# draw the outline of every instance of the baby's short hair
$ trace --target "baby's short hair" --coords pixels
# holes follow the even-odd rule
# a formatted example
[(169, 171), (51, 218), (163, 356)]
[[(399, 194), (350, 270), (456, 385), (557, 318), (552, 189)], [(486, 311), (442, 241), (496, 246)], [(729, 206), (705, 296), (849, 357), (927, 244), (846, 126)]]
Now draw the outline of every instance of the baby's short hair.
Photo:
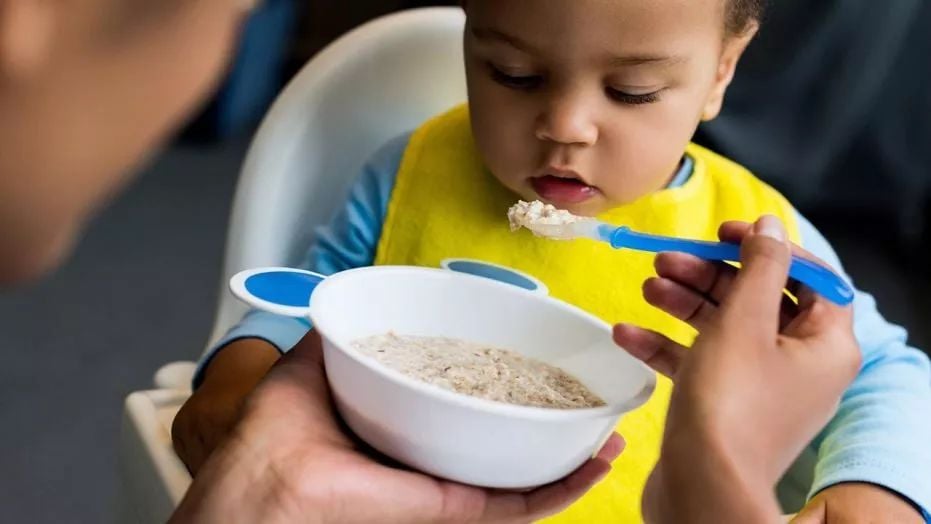
[(750, 28), (751, 23), (760, 21), (763, 15), (765, 8), (766, 0), (726, 0), (726, 31), (728, 35), (740, 35)]

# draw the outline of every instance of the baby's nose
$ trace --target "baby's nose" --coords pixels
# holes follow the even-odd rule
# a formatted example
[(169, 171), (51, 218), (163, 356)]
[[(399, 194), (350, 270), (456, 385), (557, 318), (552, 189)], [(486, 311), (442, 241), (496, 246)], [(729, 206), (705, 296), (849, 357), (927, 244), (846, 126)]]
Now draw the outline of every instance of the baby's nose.
[(538, 139), (566, 145), (574, 145), (591, 146), (598, 140), (598, 128), (593, 117), (594, 108), (581, 97), (561, 96), (550, 101), (547, 108), (542, 112), (538, 119), (536, 133)]

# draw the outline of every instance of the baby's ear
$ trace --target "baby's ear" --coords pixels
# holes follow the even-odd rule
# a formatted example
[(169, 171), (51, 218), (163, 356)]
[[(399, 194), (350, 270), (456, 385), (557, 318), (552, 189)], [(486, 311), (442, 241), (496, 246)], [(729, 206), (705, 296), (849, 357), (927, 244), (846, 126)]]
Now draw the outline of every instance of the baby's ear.
[(710, 121), (717, 117), (721, 111), (727, 89), (732, 81), (739, 61), (744, 52), (759, 30), (759, 23), (753, 22), (744, 32), (738, 35), (730, 36), (725, 39), (716, 74), (714, 83), (705, 104), (702, 116), (702, 121)]
[(54, 25), (59, 3), (51, 0), (0, 0), (0, 82), (10, 80), (14, 81), (30, 76), (43, 67), (49, 58), (54, 30)]

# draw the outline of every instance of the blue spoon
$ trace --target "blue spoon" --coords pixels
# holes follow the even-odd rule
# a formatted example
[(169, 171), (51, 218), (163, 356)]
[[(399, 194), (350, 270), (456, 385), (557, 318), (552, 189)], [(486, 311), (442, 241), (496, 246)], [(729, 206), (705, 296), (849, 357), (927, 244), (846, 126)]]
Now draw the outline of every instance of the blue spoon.
[[(588, 238), (609, 243), (615, 249), (625, 248), (648, 252), (680, 252), (694, 255), (705, 260), (715, 261), (740, 262), (740, 246), (736, 244), (685, 239), (640, 233), (625, 227), (619, 227), (593, 219), (583, 219), (563, 224), (522, 224), (536, 234), (550, 238), (565, 240), (577, 238)], [(820, 264), (798, 256), (793, 256), (789, 272), (790, 277), (804, 284), (830, 301), (842, 306), (850, 304), (854, 298), (854, 290), (845, 280), (832, 270)]]

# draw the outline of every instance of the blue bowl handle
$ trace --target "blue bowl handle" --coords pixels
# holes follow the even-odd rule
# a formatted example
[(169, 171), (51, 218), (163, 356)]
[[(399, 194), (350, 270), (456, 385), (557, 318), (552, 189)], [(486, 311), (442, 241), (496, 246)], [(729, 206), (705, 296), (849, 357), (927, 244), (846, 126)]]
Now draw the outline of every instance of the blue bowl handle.
[(285, 316), (305, 318), (309, 316), (310, 299), (317, 285), (325, 279), (324, 275), (304, 270), (284, 267), (268, 267), (246, 270), (236, 274), (230, 280), (229, 286), (232, 293), (240, 300), (258, 309)]

